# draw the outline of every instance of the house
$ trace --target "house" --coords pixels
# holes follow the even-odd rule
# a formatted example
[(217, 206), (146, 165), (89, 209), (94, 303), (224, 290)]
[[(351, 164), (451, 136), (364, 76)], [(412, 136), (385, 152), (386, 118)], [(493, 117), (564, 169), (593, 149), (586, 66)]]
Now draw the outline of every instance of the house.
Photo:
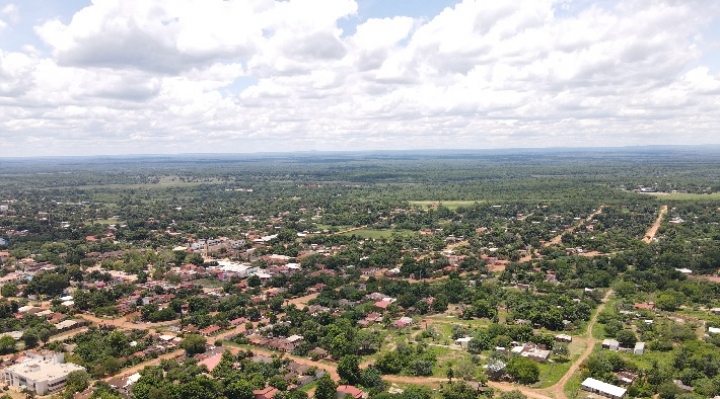
[(708, 333), (711, 334), (720, 334), (720, 328), (714, 327), (708, 327)]
[(684, 392), (687, 393), (689, 393), (693, 391), (694, 389), (693, 387), (686, 385), (680, 380), (673, 380), (673, 383)]
[(26, 389), (40, 395), (44, 395), (56, 392), (62, 390), (65, 386), (68, 374), (74, 371), (85, 371), (84, 367), (71, 363), (64, 363), (64, 354), (60, 352), (28, 352), (26, 360), (20, 363), (6, 367), (3, 372), (3, 378), (6, 384), (11, 385), (20, 389)]
[(463, 337), (455, 340), (455, 343), (459, 345), (463, 348), (467, 348), (469, 343), (473, 338), (471, 337)]
[(222, 353), (218, 353), (205, 359), (199, 362), (198, 361), (198, 365), (205, 365), (207, 368), (209, 372), (211, 372), (215, 369), (222, 359)]
[(544, 349), (544, 346), (542, 347), (534, 343), (529, 342), (522, 345), (517, 346), (511, 349), (511, 353), (512, 353), (540, 362), (546, 362), (549, 358), (552, 351)]
[(324, 349), (319, 347), (316, 347), (316, 348), (308, 352), (311, 358), (316, 360), (325, 358), (328, 356), (328, 352)]
[(572, 336), (571, 336), (567, 334), (557, 334), (559, 335), (555, 335), (554, 340), (560, 342), (568, 342), (568, 343), (572, 342)]
[(622, 371), (615, 374), (619, 382), (624, 385), (630, 385), (634, 382), (637, 377), (637, 375), (633, 373), (626, 371)]
[(349, 396), (354, 399), (359, 399), (363, 398), (367, 395), (358, 388), (351, 385), (341, 385), (336, 388), (337, 395), (337, 399), (342, 399)]
[(402, 317), (394, 323), (397, 327), (404, 327), (412, 324), (413, 321), (412, 318), (405, 316), (406, 317)]
[(231, 326), (237, 326), (243, 324), (247, 321), (244, 317), (241, 317), (234, 319), (229, 322)]
[(221, 330), (221, 327), (214, 325), (212, 325), (199, 331), (201, 335), (207, 337), (212, 335), (215, 334)]
[(286, 345), (288, 352), (291, 352), (304, 341), (304, 337), (299, 335), (292, 335), (286, 339), (287, 344)]
[(636, 342), (633, 352), (636, 355), (642, 355), (644, 354), (645, 346), (645, 342)]
[(263, 389), (259, 390), (254, 390), (253, 393), (255, 395), (254, 399), (273, 399), (276, 393), (280, 392), (275, 388), (271, 386), (268, 386)]
[(626, 389), (591, 378), (587, 378), (582, 382), (581, 387), (583, 390), (594, 393), (612, 399), (620, 399), (624, 397), (626, 393)]
[(486, 372), (489, 378), (495, 380), (499, 380), (505, 375), (506, 365), (502, 360), (496, 359), (494, 360), (492, 359), (488, 361), (487, 368)]
[(604, 339), (602, 343), (602, 347), (605, 349), (616, 351), (618, 350), (620, 345), (618, 341), (614, 339)]
[(635, 303), (633, 307), (637, 310), (654, 310), (655, 306), (655, 304), (651, 302), (649, 303)]

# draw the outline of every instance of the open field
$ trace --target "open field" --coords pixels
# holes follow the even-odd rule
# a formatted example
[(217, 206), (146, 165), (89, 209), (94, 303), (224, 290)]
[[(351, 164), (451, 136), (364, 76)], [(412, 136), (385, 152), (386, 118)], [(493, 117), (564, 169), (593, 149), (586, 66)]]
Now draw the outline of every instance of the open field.
[(648, 193), (645, 195), (650, 195), (655, 196), (664, 200), (720, 200), (720, 192), (714, 192), (716, 193), (706, 194), (682, 193)]

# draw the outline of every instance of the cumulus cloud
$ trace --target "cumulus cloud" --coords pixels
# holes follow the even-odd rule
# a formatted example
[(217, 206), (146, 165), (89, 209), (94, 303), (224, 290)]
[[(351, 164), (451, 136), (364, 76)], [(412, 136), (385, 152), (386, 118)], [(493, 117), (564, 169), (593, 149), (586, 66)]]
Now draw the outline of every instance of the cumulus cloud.
[(351, 33), (340, 28), (358, 19), (358, 4), (353, 0), (94, 0), (90, 6), (77, 11), (69, 22), (49, 18), (34, 29), (50, 52), (45, 56), (30, 45), (23, 52), (0, 51), (0, 133), (13, 139), (14, 155), (31, 155), (31, 144), (39, 140), (54, 144), (43, 156), (61, 148), (69, 154), (88, 153), (233, 151), (505, 147), (719, 143), (720, 65), (704, 65), (701, 58), (717, 45), (708, 27), (717, 22), (720, 8), (709, 1), (643, 0), (597, 4), (564, 0), (462, 1), (425, 20), (396, 15), (359, 21)]

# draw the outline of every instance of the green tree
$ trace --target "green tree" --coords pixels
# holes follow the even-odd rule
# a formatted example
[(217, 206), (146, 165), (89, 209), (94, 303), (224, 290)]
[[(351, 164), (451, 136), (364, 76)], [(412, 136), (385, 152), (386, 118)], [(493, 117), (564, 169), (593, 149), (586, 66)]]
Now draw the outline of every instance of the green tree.
[(228, 384), (224, 392), (228, 398), (241, 399), (254, 399), (253, 387), (247, 380), (237, 379)]
[(567, 360), (570, 354), (569, 347), (567, 343), (563, 342), (558, 342), (553, 345), (553, 346), (552, 350), (554, 355), (562, 359)]
[(82, 370), (78, 370), (69, 373), (66, 380), (66, 385), (64, 393), (66, 397), (72, 398), (75, 393), (80, 392), (84, 390), (89, 386), (90, 376), (88, 373)]
[(287, 390), (288, 386), (288, 384), (283, 377), (279, 375), (276, 375), (271, 377), (268, 381), (268, 385), (269, 385), (281, 391), (283, 391)]
[(338, 364), (337, 371), (341, 379), (345, 381), (347, 384), (354, 385), (358, 384), (360, 381), (360, 377), (359, 360), (357, 356), (351, 355), (346, 355), (341, 358)]
[(539, 367), (533, 360), (518, 356), (514, 356), (509, 361), (506, 369), (509, 374), (519, 382), (523, 384), (530, 384), (538, 381), (539, 377)]
[(318, 379), (317, 387), (315, 393), (315, 399), (336, 399), (336, 394), (337, 386), (327, 373)]
[(21, 339), (25, 344), (26, 349), (27, 348), (33, 348), (37, 346), (39, 342), (39, 338), (37, 334), (35, 332), (31, 331), (25, 331), (22, 336)]
[(19, 291), (19, 290), (16, 284), (12, 283), (8, 283), (3, 285), (0, 289), (0, 294), (4, 297), (15, 297)]
[(192, 356), (192, 355), (205, 352), (207, 342), (206, 338), (198, 334), (187, 334), (181, 342), (180, 347), (186, 351), (188, 355)]
[(375, 367), (370, 366), (360, 371), (360, 385), (368, 389), (373, 390), (381, 391), (385, 388), (385, 384), (382, 379), (382, 373)]
[(443, 399), (477, 399), (478, 394), (477, 391), (464, 382), (458, 381), (451, 384), (446, 388), (443, 389), (441, 394), (442, 394)]
[(452, 379), (453, 379), (455, 374), (453, 369), (452, 367), (448, 367), (447, 371), (446, 369), (446, 374), (449, 383), (452, 383)]
[(499, 396), (500, 399), (527, 399), (527, 397), (518, 390), (513, 390), (511, 391), (502, 391)]
[(15, 351), (15, 347), (16, 343), (15, 339), (7, 335), (3, 335), (5, 336), (0, 337), (0, 355), (2, 355), (12, 353)]
[(617, 333), (616, 337), (621, 347), (627, 348), (631, 348), (635, 346), (637, 339), (636, 335), (633, 331), (627, 330), (622, 330)]

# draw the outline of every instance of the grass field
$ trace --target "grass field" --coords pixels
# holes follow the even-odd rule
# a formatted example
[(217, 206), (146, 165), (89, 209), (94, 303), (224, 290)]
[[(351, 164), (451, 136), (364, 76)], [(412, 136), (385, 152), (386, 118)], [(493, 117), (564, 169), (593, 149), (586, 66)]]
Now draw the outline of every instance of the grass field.
[(396, 229), (382, 230), (360, 229), (344, 233), (341, 235), (350, 236), (354, 235), (362, 238), (373, 239), (390, 238), (392, 235), (397, 234), (404, 236), (409, 236), (415, 233), (410, 230), (394, 230)]
[(707, 194), (678, 193), (647, 193), (647, 195), (651, 195), (657, 197), (661, 199), (674, 200), (720, 200), (720, 191), (715, 193)]
[(570, 353), (570, 357), (569, 361), (565, 362), (540, 363), (540, 374), (538, 383), (534, 384), (533, 387), (538, 388), (547, 388), (557, 383), (568, 371), (572, 364), (576, 362), (586, 347), (585, 342), (574, 341), (569, 345)]

